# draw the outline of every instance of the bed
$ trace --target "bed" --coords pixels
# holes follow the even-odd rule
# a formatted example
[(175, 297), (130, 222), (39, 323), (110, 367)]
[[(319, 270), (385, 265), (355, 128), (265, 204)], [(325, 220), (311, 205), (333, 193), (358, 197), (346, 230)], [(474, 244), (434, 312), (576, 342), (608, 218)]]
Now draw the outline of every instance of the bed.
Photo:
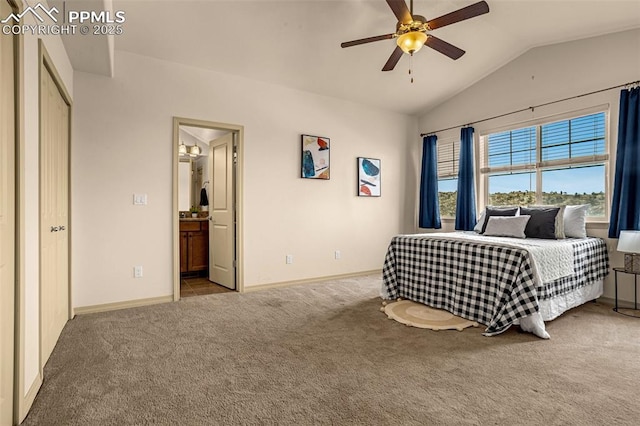
[(549, 338), (544, 324), (570, 309), (602, 295), (604, 279), (608, 273), (609, 263), (606, 243), (600, 238), (569, 238), (560, 240), (526, 239), (485, 236), (472, 232), (395, 235), (390, 244), (384, 261), (381, 294), (383, 299), (408, 299), (450, 312), (461, 317), (486, 325), (484, 335), (491, 336), (502, 333), (514, 324), (542, 338)]

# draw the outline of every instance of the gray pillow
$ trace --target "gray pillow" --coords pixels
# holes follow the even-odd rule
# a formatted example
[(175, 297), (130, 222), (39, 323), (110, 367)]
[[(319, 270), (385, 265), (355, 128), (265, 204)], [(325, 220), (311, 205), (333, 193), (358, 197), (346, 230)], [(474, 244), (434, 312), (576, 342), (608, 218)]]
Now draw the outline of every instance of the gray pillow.
[(531, 216), (525, 229), (525, 234), (527, 238), (556, 239), (556, 232), (555, 227), (556, 217), (560, 209), (559, 207), (549, 208), (528, 208), (522, 207), (520, 210), (521, 215), (527, 215)]
[(486, 220), (482, 226), (481, 233), (484, 234), (488, 221), (491, 216), (516, 216), (519, 208), (517, 207), (487, 207), (485, 211), (485, 216)]
[(521, 215), (519, 216), (494, 216), (488, 218), (484, 235), (489, 236), (498, 236), (520, 238), (526, 238), (525, 229), (530, 218), (528, 215)]

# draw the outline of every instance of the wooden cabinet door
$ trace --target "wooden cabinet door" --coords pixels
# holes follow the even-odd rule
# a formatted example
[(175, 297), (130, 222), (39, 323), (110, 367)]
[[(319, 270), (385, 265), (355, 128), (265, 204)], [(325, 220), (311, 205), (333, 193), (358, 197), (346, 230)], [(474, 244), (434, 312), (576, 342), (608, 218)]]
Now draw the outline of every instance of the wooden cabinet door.
[(180, 232), (180, 272), (183, 273), (188, 271), (188, 245), (187, 240), (188, 242), (187, 232)]
[(188, 259), (188, 271), (200, 271), (207, 270), (209, 257), (208, 254), (208, 232), (201, 231), (197, 232), (189, 232), (188, 251), (189, 254)]

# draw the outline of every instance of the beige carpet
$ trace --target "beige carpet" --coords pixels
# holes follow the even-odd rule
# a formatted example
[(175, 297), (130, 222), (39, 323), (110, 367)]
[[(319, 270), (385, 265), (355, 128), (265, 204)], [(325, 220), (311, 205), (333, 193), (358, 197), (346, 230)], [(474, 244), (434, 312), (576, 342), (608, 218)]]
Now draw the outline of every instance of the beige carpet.
[(25, 425), (461, 425), (639, 425), (640, 416), (638, 381), (640, 377), (640, 320), (615, 313), (608, 304), (588, 303), (546, 324), (552, 339), (544, 340), (513, 328), (496, 337), (482, 337), (483, 327), (447, 332), (433, 332), (399, 324), (380, 313), (379, 275), (242, 294), (228, 293), (188, 298), (180, 302), (80, 316), (68, 323), (44, 371), (44, 382)]
[(442, 330), (456, 330), (461, 331), (466, 328), (480, 326), (477, 322), (468, 320), (452, 314), (445, 310), (436, 309), (419, 303), (407, 300), (394, 301), (396, 302), (387, 303), (383, 302), (383, 308), (381, 309), (389, 318), (406, 325), (421, 328), (430, 329), (435, 331)]

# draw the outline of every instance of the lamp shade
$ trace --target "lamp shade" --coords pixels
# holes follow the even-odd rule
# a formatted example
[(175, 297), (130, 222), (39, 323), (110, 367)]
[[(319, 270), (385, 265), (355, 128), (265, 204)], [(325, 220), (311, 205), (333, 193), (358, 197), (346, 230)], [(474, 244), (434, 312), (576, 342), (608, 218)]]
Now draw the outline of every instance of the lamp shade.
[(617, 249), (619, 252), (630, 253), (640, 253), (640, 231), (621, 231), (619, 237)]
[(411, 31), (400, 35), (397, 39), (397, 45), (406, 53), (413, 53), (419, 51), (427, 40), (427, 36), (424, 32), (418, 31)]

